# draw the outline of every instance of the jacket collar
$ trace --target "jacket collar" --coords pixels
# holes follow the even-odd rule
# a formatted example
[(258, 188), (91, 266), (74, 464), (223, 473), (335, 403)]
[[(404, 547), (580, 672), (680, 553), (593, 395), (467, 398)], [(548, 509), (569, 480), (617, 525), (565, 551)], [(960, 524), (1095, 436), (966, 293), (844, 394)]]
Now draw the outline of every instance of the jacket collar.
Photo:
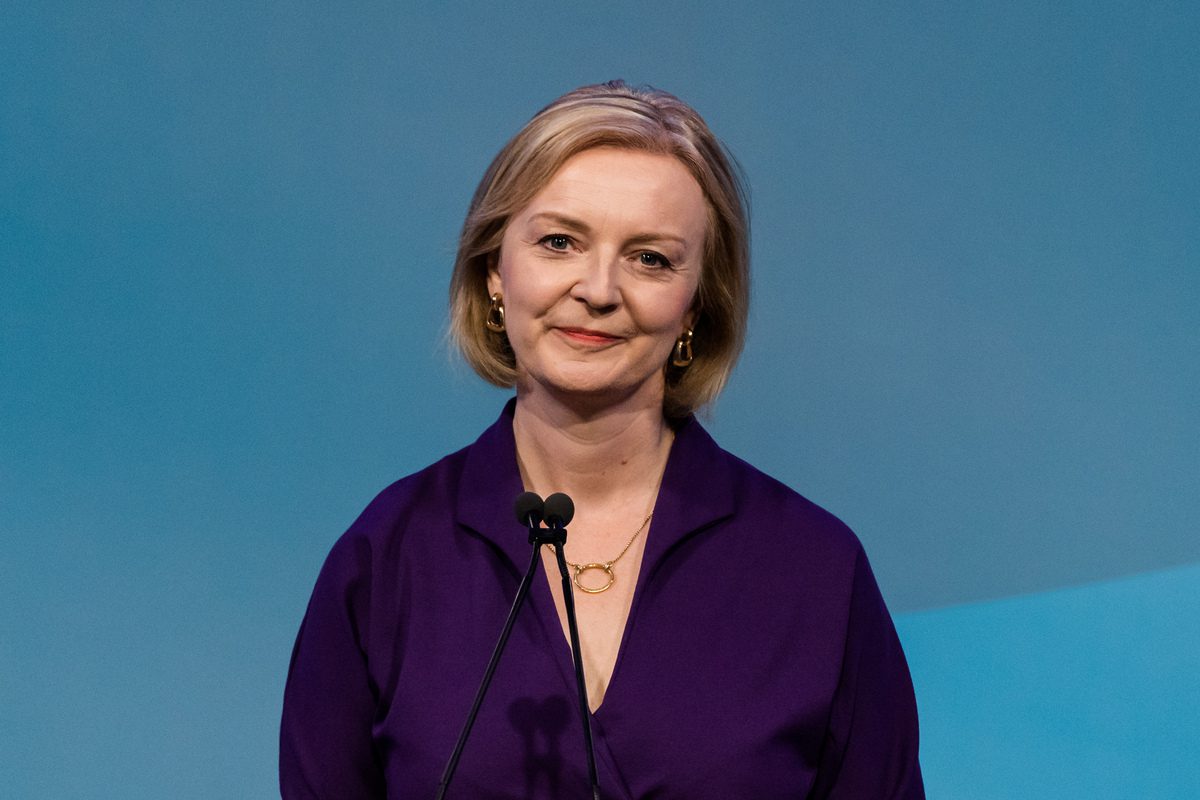
[[(677, 544), (694, 533), (734, 513), (732, 456), (720, 449), (696, 419), (690, 415), (678, 428), (667, 462), (643, 559), (643, 572), (649, 576)], [(515, 569), (521, 570), (530, 558), (527, 532), (516, 519), (513, 508), (514, 500), (523, 490), (516, 458), (515, 440), (512, 429), (515, 406), (515, 399), (508, 401), (498, 420), (468, 448), (455, 509), (455, 520), (490, 541), (510, 559)]]

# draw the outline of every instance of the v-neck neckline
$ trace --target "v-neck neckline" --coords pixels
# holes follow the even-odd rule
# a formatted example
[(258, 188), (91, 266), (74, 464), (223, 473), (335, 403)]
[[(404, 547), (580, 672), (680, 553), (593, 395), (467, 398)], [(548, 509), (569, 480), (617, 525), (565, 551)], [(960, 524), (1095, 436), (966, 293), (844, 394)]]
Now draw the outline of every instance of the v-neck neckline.
[[(533, 600), (543, 633), (549, 646), (556, 651), (555, 658), (572, 694), (576, 691), (573, 655), (568, 631), (559, 615), (550, 581), (561, 582), (561, 575), (552, 557), (542, 559), (542, 567), (545, 572), (537, 575), (539, 585), (533, 593)], [(605, 684), (604, 698), (595, 709), (589, 709), (593, 719), (608, 705), (625, 656), (627, 652), (635, 610), (642, 587), (646, 562), (643, 548), (637, 573), (634, 577), (634, 586), (621, 628), (621, 633), (611, 671)], [(648, 545), (651, 538), (647, 529), (644, 547)], [(576, 608), (580, 598), (579, 593), (575, 593)], [(581, 629), (580, 633), (581, 645), (585, 635)], [(588, 677), (585, 667), (585, 683)]]
[[(613, 714), (609, 709), (620, 706), (624, 695), (620, 676), (637, 653), (636, 628), (648, 585), (671, 551), (688, 536), (734, 513), (734, 489), (729, 455), (723, 452), (693, 417), (688, 417), (677, 426), (654, 507), (653, 530), (646, 540), (632, 598), (603, 702), (590, 715), (595, 722)], [(514, 575), (521, 574), (530, 556), (526, 532), (512, 514), (513, 499), (523, 491), (512, 427), (516, 399), (508, 401), (498, 420), (482, 434), (469, 449), (463, 470), (461, 489), (456, 500), (456, 520), (492, 542), (508, 559)], [(546, 575), (538, 575), (530, 597), (540, 626), (570, 695), (575, 695), (574, 668), (569, 641), (562, 629)]]

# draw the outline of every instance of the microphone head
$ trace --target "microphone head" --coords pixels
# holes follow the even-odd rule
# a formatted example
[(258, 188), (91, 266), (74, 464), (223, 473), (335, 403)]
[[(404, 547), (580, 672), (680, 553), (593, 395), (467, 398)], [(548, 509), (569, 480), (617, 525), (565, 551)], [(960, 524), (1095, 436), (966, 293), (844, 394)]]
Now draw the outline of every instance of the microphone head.
[(563, 493), (553, 493), (546, 498), (544, 508), (544, 518), (551, 527), (565, 527), (572, 520), (574, 513), (574, 504), (570, 497)]
[(538, 526), (543, 518), (543, 500), (539, 495), (533, 492), (524, 492), (516, 498), (514, 506), (515, 513), (519, 523), (531, 528)]

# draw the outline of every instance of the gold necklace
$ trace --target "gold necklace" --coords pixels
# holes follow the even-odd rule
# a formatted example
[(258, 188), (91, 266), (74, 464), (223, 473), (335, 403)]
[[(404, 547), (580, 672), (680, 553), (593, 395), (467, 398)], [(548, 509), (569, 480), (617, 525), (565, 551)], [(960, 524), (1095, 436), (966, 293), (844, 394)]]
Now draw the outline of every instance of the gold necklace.
[[(654, 513), (652, 510), (645, 518), (639, 527), (634, 533), (618, 556), (608, 562), (594, 562), (583, 564), (574, 563), (568, 560), (565, 562), (574, 570), (573, 581), (575, 586), (585, 593), (598, 594), (608, 590), (615, 582), (615, 574), (612, 568), (628, 551), (634, 542), (645, 529), (650, 521)], [(601, 571), (607, 575), (607, 583), (598, 588), (589, 588), (581, 583), (580, 578), (583, 573), (594, 570)]]

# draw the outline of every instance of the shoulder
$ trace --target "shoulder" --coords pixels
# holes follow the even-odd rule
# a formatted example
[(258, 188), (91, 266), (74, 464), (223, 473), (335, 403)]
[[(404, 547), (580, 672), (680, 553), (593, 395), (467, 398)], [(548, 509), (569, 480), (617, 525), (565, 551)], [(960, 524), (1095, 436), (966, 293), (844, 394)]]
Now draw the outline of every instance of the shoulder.
[(806, 497), (795, 489), (726, 450), (718, 448), (721, 457), (728, 466), (738, 514), (770, 524), (784, 542), (801, 542), (807, 546), (817, 545), (834, 553), (839, 553), (846, 557), (857, 558), (862, 548), (859, 539), (846, 523), (829, 511)]
[(726, 451), (722, 451), (732, 476), (737, 509), (732, 521), (740, 535), (767, 531), (769, 544), (759, 549), (756, 574), (769, 595), (777, 597), (802, 587), (807, 604), (792, 604), (800, 614), (817, 608), (832, 642), (844, 642), (849, 635), (892, 642), (896, 639), (889, 614), (861, 540), (842, 520), (787, 485)]
[(389, 485), (377, 494), (348, 528), (337, 540), (330, 551), (324, 570), (369, 572), (372, 564), (393, 554), (403, 545), (405, 533), (423, 520), (445, 519), (456, 500), (464, 463), (470, 446), (448, 455), (436, 462)]
[(693, 524), (725, 518), (741, 535), (752, 535), (755, 541), (770, 541), (772, 548), (786, 548), (791, 555), (821, 562), (831, 559), (854, 561), (862, 550), (858, 538), (841, 520), (787, 485), (719, 446), (699, 422), (692, 416), (677, 429), (675, 445), (662, 488), (673, 495), (681, 517)]

